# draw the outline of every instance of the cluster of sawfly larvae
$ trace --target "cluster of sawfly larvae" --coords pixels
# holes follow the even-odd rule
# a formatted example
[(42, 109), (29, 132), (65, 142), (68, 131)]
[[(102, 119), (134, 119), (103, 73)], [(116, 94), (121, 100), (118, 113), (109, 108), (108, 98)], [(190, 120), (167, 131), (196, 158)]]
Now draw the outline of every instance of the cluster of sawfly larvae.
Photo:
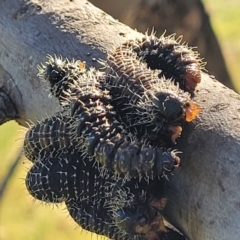
[(127, 41), (111, 52), (101, 70), (93, 68), (87, 69), (84, 63), (80, 61), (75, 61), (49, 56), (46, 64), (39, 67), (39, 76), (49, 84), (51, 93), (59, 100), (62, 110), (50, 117), (32, 126), (26, 134), (24, 145), (24, 154), (33, 164), (26, 177), (26, 185), (29, 192), (36, 199), (50, 203), (56, 203), (65, 202), (68, 210), (73, 219), (84, 229), (115, 239), (151, 240), (164, 239), (176, 240), (185, 239), (183, 236), (167, 228), (164, 224), (161, 212), (166, 203), (162, 178), (173, 171), (176, 167), (180, 166), (180, 160), (177, 149), (171, 149), (180, 135), (185, 123), (194, 120), (200, 111), (200, 107), (192, 99), (196, 85), (200, 82), (202, 64), (195, 52), (172, 37), (163, 37), (158, 38), (152, 35), (141, 38)]

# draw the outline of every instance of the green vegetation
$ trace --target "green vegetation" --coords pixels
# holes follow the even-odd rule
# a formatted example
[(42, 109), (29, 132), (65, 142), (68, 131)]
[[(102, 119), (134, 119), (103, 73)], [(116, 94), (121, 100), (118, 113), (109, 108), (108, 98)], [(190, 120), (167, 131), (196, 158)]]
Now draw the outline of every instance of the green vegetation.
[[(84, 231), (80, 229), (68, 215), (64, 205), (56, 206), (49, 205), (34, 201), (25, 188), (24, 180), (27, 170), (31, 166), (26, 159), (22, 158), (17, 170), (9, 182), (8, 186), (2, 199), (0, 199), (0, 240), (51, 240), (55, 239), (62, 240), (67, 240), (83, 239), (85, 240), (96, 239), (96, 235), (92, 234), (88, 234)], [(214, 1), (208, 0), (204, 0), (212, 21), (213, 27), (218, 37), (229, 69), (236, 86), (240, 93), (240, 81), (236, 81), (239, 77), (240, 57), (240, 33), (239, 29), (240, 23), (240, 0), (234, 0), (225, 1), (219, 0)], [(24, 133), (18, 132), (19, 129), (23, 129), (13, 122), (10, 122), (0, 127), (0, 184), (4, 177), (8, 168), (20, 150)]]
[(240, 76), (239, 72), (240, 62), (240, 33), (239, 29), (240, 23), (240, 0), (232, 0), (226, 1), (218, 0), (214, 1), (210, 0), (203, 0), (208, 13), (209, 13), (213, 28), (216, 34), (222, 49), (228, 69), (233, 80), (234, 84), (240, 93), (240, 79), (239, 81)]

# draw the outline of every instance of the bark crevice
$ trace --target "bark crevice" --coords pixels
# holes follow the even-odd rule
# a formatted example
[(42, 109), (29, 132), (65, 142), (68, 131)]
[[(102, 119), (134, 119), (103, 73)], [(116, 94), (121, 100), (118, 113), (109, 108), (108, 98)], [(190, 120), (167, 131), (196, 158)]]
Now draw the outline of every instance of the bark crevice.
[(18, 89), (18, 88), (10, 74), (3, 69), (1, 65), (0, 66), (0, 124), (2, 124), (10, 120), (14, 120), (18, 121), (20, 117), (19, 112), (23, 111), (22, 106), (22, 99), (21, 94)]

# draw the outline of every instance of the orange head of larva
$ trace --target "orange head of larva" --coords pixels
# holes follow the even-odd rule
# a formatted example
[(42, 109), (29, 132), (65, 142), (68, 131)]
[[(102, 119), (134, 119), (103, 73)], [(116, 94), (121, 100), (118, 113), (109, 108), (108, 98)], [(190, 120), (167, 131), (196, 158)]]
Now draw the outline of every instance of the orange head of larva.
[(191, 101), (186, 105), (185, 112), (185, 118), (186, 122), (190, 122), (194, 120), (198, 115), (201, 111), (201, 107), (196, 103), (192, 101)]

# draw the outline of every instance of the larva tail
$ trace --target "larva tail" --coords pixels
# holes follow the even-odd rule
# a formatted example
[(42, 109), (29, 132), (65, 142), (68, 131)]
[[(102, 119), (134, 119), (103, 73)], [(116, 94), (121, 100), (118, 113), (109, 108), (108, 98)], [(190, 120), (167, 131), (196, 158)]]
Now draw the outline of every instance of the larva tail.
[(25, 155), (30, 161), (34, 162), (41, 158), (46, 156), (46, 154), (58, 156), (63, 152), (69, 152), (73, 151), (75, 147), (72, 134), (73, 130), (72, 131), (73, 120), (70, 116), (65, 113), (67, 112), (59, 112), (59, 113), (36, 124), (31, 128), (27, 131), (24, 141), (23, 150)]
[(193, 94), (195, 89), (197, 85), (201, 80), (201, 71), (203, 68), (204, 64), (200, 58), (198, 53), (189, 47), (185, 44), (181, 44), (181, 42), (172, 35), (168, 37), (162, 36), (158, 38), (154, 35), (146, 35), (141, 39), (137, 40), (134, 44), (135, 45), (134, 50), (142, 61), (146, 62), (148, 67), (153, 70), (161, 70), (160, 77), (164, 76), (169, 79), (173, 79), (177, 83), (179, 84), (180, 88)]

